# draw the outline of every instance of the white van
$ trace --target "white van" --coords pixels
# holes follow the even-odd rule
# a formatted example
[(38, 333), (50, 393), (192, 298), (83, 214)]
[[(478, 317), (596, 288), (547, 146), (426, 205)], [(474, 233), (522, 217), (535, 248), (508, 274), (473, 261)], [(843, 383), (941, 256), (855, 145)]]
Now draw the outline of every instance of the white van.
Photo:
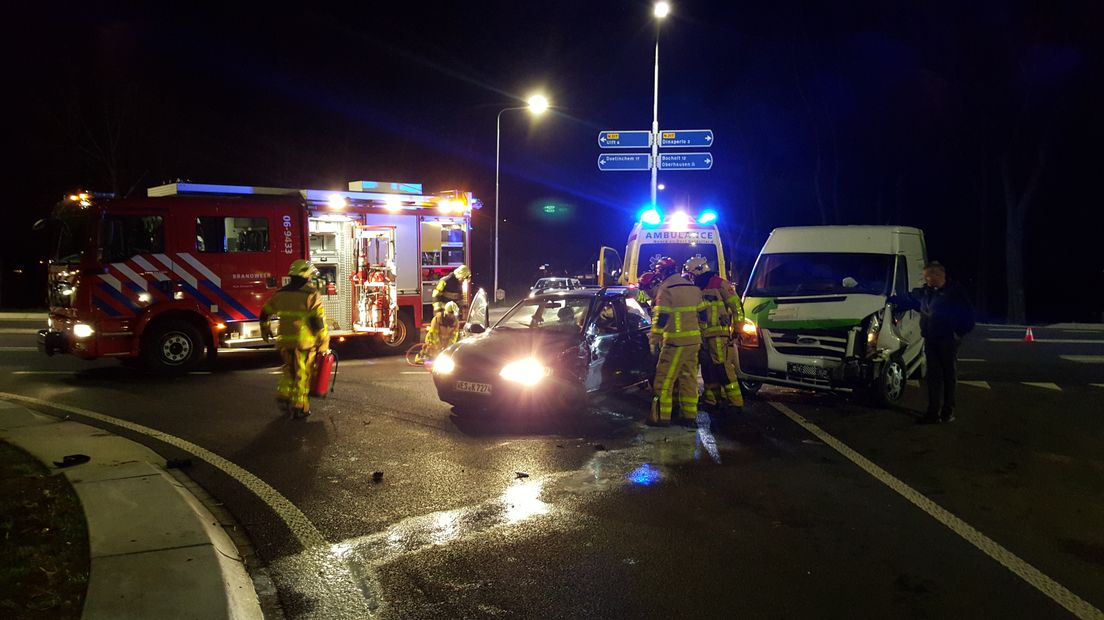
[(896, 226), (783, 227), (773, 230), (758, 257), (744, 293), (745, 320), (738, 337), (739, 373), (744, 390), (754, 393), (763, 383), (819, 390), (867, 392), (883, 406), (900, 400), (910, 376), (924, 373), (923, 341), (917, 311), (896, 311), (886, 300), (891, 294), (905, 294), (922, 283), (922, 269), (926, 262), (926, 247), (921, 229)]

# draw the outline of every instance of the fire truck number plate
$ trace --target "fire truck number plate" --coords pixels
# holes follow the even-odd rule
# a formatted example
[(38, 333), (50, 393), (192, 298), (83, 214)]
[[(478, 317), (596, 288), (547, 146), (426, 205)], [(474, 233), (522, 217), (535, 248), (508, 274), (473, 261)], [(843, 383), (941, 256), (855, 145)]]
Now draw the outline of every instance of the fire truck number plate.
[(465, 381), (456, 381), (456, 389), (460, 391), (473, 393), (490, 395), (491, 391), (491, 384), (469, 382)]

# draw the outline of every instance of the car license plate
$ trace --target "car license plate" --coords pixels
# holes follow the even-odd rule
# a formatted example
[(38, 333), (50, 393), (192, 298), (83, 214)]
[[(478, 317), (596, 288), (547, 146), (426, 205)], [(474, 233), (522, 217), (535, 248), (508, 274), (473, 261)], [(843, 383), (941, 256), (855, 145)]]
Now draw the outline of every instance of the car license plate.
[(456, 381), (456, 389), (460, 391), (479, 394), (483, 394), (487, 395), (491, 394), (491, 386), (490, 384), (461, 381)]
[(795, 376), (815, 379), (820, 380), (828, 380), (830, 376), (830, 369), (810, 364), (805, 364), (790, 362), (787, 365), (787, 373)]

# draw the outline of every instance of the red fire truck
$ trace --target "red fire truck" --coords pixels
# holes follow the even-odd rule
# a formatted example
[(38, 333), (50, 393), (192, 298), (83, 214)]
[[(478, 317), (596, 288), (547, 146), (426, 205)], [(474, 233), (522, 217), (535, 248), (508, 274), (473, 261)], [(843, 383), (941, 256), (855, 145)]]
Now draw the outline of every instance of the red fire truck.
[(48, 288), (50, 311), (48, 329), (39, 331), (39, 346), (48, 354), (63, 352), (87, 359), (109, 356), (135, 360), (162, 371), (184, 371), (216, 355), (217, 349), (262, 346), (258, 320), (263, 303), (285, 282), (291, 261), (306, 257), (320, 269), (315, 283), (322, 295), (331, 337), (374, 336), (387, 347), (399, 349), (417, 340), (420, 326), (431, 318), (432, 293), (438, 279), (470, 260), (471, 210), (482, 206), (468, 191), (425, 195), (420, 184), (355, 181), (344, 191), (176, 183), (149, 188), (147, 197), (117, 200), (93, 194), (74, 194), (61, 201), (47, 222), (52, 241)]

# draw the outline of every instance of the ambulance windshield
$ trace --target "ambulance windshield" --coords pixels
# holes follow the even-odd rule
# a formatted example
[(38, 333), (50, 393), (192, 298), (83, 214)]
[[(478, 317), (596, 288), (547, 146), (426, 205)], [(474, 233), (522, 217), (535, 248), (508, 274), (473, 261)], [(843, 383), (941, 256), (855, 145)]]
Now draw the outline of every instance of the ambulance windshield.
[(680, 268), (689, 259), (693, 257), (701, 257), (707, 260), (711, 270), (718, 271), (717, 258), (717, 249), (715, 245), (708, 243), (693, 244), (671, 243), (664, 244), (660, 243), (648, 243), (640, 246), (640, 254), (638, 260), (639, 269), (641, 273), (654, 269), (655, 263), (660, 257), (671, 257)]

